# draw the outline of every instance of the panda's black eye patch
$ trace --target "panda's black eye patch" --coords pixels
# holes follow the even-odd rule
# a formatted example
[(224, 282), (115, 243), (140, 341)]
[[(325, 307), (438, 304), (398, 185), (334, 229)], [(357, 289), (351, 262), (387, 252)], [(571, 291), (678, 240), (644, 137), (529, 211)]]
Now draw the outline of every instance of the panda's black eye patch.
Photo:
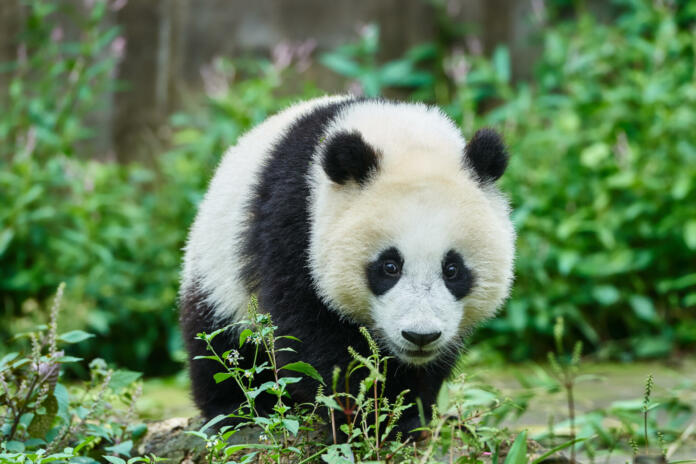
[(457, 299), (461, 299), (469, 293), (473, 285), (474, 278), (472, 273), (464, 263), (462, 256), (454, 250), (450, 250), (443, 259), (442, 268), (443, 279), (446, 286), (452, 295)]
[(376, 260), (370, 263), (367, 267), (367, 277), (370, 290), (377, 296), (383, 295), (397, 283), (400, 278), (403, 265), (403, 259), (397, 248), (391, 247), (382, 252)]

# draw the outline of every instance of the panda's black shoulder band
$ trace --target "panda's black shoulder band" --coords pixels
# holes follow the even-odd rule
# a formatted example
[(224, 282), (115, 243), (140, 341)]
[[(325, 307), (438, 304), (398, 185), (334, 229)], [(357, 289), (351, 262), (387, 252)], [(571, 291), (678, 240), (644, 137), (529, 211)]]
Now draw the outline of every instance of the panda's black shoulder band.
[(378, 169), (378, 152), (364, 140), (358, 131), (348, 132), (342, 131), (330, 136), (325, 145), (322, 160), (322, 167), (330, 179), (337, 184), (343, 185), (350, 180), (354, 180), (363, 186), (372, 173)]
[(485, 183), (494, 182), (502, 176), (508, 164), (508, 154), (503, 139), (495, 130), (489, 128), (485, 128), (477, 131), (465, 146), (465, 163), (472, 168), (480, 181)]

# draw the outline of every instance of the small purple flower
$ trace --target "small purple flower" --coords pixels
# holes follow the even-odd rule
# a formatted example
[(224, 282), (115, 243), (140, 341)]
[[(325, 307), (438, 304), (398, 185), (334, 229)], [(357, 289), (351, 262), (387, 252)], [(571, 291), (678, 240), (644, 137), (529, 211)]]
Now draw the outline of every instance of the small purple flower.
[(62, 27), (57, 27), (53, 28), (51, 32), (51, 41), (55, 43), (56, 42), (60, 42), (63, 38), (64, 35)]
[(359, 97), (364, 95), (364, 90), (360, 82), (354, 80), (349, 83), (347, 90), (349, 94)]
[(113, 41), (110, 47), (112, 55), (119, 61), (122, 59), (125, 54), (126, 47), (127, 43), (126, 39), (122, 36), (117, 36)]
[(110, 5), (110, 9), (115, 12), (118, 11), (127, 5), (128, 1), (129, 0), (114, 0), (112, 4)]
[(293, 51), (292, 47), (290, 43), (286, 41), (282, 41), (275, 46), (272, 51), (272, 61), (274, 66), (276, 70), (280, 71), (287, 68), (292, 62), (293, 55)]

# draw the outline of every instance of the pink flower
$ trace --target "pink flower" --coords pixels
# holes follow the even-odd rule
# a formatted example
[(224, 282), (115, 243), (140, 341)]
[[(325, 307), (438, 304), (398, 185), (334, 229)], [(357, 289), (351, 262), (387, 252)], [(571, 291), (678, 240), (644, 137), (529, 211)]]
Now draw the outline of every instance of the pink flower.
[(127, 43), (126, 39), (122, 36), (117, 36), (111, 44), (111, 52), (117, 60), (121, 60), (125, 54), (125, 51)]
[(114, 0), (110, 7), (110, 8), (113, 12), (118, 11), (124, 7), (125, 7), (128, 2), (128, 0)]
[(63, 33), (63, 29), (60, 27), (56, 27), (52, 29), (51, 34), (51, 41), (54, 42), (58, 42), (62, 40), (64, 34)]

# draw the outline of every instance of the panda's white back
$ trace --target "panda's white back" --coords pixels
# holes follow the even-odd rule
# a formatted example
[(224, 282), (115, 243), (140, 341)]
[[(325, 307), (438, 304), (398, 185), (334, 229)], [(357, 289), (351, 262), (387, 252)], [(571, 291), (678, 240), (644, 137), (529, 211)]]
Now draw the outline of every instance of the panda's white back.
[(203, 293), (207, 295), (207, 302), (215, 311), (215, 315), (221, 319), (238, 320), (245, 317), (249, 296), (241, 277), (242, 266), (239, 239), (244, 232), (247, 205), (264, 164), (276, 143), (282, 138), (288, 128), (299, 118), (317, 107), (350, 99), (350, 96), (326, 96), (295, 104), (266, 120), (242, 136), (237, 143), (226, 151), (213, 177), (191, 228), (185, 249), (181, 288), (181, 294), (197, 284)]

